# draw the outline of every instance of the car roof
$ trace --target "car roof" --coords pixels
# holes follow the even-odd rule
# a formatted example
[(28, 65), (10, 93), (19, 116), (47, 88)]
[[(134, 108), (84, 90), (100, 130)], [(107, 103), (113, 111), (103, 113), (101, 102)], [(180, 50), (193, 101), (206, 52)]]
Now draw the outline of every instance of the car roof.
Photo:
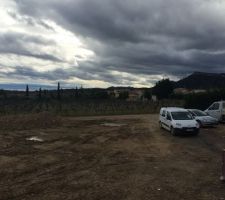
[(199, 109), (188, 109), (186, 110), (193, 111), (198, 111), (205, 112)]
[(183, 111), (187, 112), (187, 110), (183, 108), (177, 107), (163, 107), (165, 108), (161, 108), (161, 109), (171, 112), (178, 112), (181, 111), (179, 112)]
[(219, 101), (216, 101), (211, 104), (218, 103), (225, 103), (225, 101), (223, 100)]

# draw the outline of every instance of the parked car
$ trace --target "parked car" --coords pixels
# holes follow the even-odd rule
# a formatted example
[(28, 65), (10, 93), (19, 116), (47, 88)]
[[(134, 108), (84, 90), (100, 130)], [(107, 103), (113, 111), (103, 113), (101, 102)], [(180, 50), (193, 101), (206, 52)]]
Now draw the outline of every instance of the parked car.
[(209, 108), (205, 110), (206, 113), (212, 117), (216, 118), (217, 120), (221, 122), (225, 122), (225, 101), (217, 101), (219, 102), (214, 102)]
[(159, 121), (160, 127), (165, 129), (171, 132), (172, 135), (187, 134), (193, 134), (197, 135), (199, 132), (199, 124), (186, 109), (174, 107), (168, 107), (166, 108), (161, 108), (160, 112)]
[(196, 109), (187, 109), (192, 115), (195, 120), (199, 123), (200, 127), (209, 126), (213, 126), (218, 124), (218, 120), (216, 118), (209, 116), (206, 112)]

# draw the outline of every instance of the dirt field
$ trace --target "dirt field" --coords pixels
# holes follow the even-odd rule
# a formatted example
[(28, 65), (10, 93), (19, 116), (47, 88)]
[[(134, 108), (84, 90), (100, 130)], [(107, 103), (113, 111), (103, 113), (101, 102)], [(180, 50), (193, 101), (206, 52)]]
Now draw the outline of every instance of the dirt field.
[[(135, 115), (131, 116), (92, 117), (74, 118), (63, 118), (60, 126), (41, 129), (35, 128), (28, 130), (1, 130), (0, 139), (0, 200), (25, 200), (72, 200), (76, 199), (87, 200), (118, 200), (122, 199), (129, 200), (161, 200), (165, 199), (178, 200), (187, 199), (220, 200), (225, 199), (225, 185), (219, 181), (221, 169), (221, 151), (225, 145), (225, 125), (220, 125), (216, 128), (202, 129), (199, 136), (173, 137), (168, 132), (159, 129), (157, 115)], [(26, 140), (33, 135), (44, 141)]]

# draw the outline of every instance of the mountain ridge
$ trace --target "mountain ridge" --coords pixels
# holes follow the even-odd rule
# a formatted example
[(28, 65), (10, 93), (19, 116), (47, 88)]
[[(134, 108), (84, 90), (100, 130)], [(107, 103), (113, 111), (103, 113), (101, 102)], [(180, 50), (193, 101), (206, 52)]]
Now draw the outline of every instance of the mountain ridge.
[(178, 88), (197, 89), (212, 89), (221, 88), (225, 88), (225, 73), (213, 73), (199, 72), (195, 72), (190, 75), (174, 83), (174, 88)]

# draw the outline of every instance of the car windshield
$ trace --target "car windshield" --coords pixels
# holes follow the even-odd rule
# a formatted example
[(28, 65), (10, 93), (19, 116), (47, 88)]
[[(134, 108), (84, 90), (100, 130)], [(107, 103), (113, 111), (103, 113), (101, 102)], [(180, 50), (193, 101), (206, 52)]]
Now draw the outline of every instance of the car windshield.
[(192, 120), (193, 118), (189, 112), (185, 112), (179, 111), (181, 112), (171, 112), (172, 118), (175, 120)]
[(208, 115), (204, 112), (200, 110), (193, 110), (190, 112), (192, 112), (197, 116), (206, 116)]

